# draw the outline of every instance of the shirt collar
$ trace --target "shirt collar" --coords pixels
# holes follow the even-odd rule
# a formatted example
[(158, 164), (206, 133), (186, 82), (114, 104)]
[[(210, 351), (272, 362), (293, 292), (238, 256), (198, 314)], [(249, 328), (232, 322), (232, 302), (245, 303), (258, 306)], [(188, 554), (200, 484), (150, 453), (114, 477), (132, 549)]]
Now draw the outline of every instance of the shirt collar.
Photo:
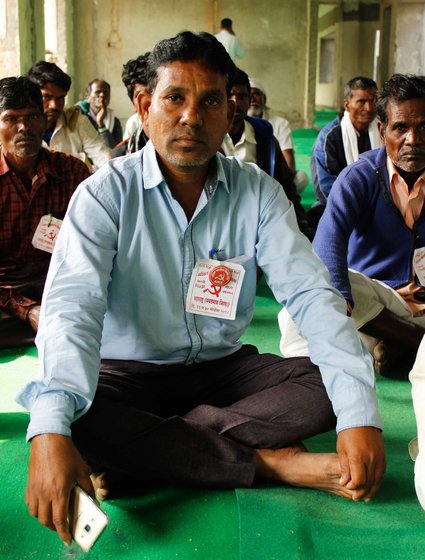
[(0, 147), (0, 175), (4, 175), (10, 171), (10, 169), (9, 167), (2, 151)]
[[(396, 168), (389, 156), (387, 156), (387, 168), (389, 176), (389, 179), (390, 185), (393, 181), (393, 177), (397, 176), (405, 185), (405, 182), (403, 178), (399, 173)], [(424, 170), (415, 182), (415, 185), (419, 183), (420, 182), (425, 181), (425, 168)], [(407, 189), (407, 185), (406, 183), (406, 187)]]
[(248, 142), (253, 144), (257, 144), (254, 128), (247, 120), (244, 120), (244, 130), (241, 138), (240, 141), (241, 142), (244, 140)]
[[(44, 148), (40, 148), (40, 149), (37, 161), (36, 169), (33, 181), (37, 178), (40, 180), (46, 175), (50, 175), (55, 178), (59, 178), (59, 176), (52, 167), (50, 159), (50, 151)], [(11, 171), (5, 158), (0, 146), (0, 175), (4, 175), (10, 171)]]
[[(153, 143), (149, 140), (145, 146), (142, 153), (142, 163), (143, 185), (144, 189), (151, 189), (157, 187), (166, 182), (158, 163), (157, 156)], [(208, 199), (212, 197), (219, 183), (223, 184), (224, 188), (229, 191), (228, 185), (221, 158), (225, 156), (220, 157), (217, 153), (213, 161), (204, 186)]]

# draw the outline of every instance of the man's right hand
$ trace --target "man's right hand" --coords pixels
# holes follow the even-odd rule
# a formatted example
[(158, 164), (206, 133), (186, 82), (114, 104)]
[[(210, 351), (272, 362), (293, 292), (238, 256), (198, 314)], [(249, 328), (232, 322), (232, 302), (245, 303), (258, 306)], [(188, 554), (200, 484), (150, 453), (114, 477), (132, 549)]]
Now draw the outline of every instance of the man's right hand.
[(56, 531), (64, 543), (69, 546), (72, 541), (69, 525), (67, 521), (70, 492), (77, 484), (94, 498), (95, 494), (90, 478), (90, 470), (69, 437), (58, 434), (42, 434), (33, 438), (31, 442), (31, 451), (29, 465), (28, 482), (25, 495), (25, 499), (30, 515), (36, 517), (42, 525)]
[(107, 111), (107, 107), (106, 103), (104, 99), (102, 99), (101, 102), (101, 106), (97, 114), (96, 115), (96, 121), (98, 128), (104, 128), (104, 120), (106, 117)]

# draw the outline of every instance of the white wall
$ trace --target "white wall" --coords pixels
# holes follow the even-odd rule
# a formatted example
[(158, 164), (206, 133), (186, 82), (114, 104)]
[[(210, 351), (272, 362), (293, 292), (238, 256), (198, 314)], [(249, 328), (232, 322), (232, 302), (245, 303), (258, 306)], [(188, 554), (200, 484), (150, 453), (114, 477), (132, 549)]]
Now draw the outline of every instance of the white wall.
[(396, 40), (394, 62), (394, 72), (420, 74), (425, 74), (425, 42), (424, 38), (425, 32), (425, 7), (424, 2), (413, 2), (411, 3), (400, 3), (397, 7), (396, 34)]
[[(305, 90), (308, 35), (307, 6), (310, 0), (195, 0), (183, 2), (174, 0), (162, 0), (155, 2), (148, 0), (74, 0), (74, 56), (75, 72), (74, 79), (76, 96), (83, 93), (86, 83), (97, 76), (105, 78), (112, 86), (112, 106), (120, 118), (127, 118), (133, 110), (121, 81), (122, 63), (151, 49), (158, 40), (175, 35), (178, 31), (185, 30), (217, 32), (220, 19), (228, 16), (233, 20), (235, 30), (244, 45), (246, 54), (240, 65), (246, 72), (264, 83), (270, 104), (274, 109), (285, 114), (294, 125), (303, 121), (305, 109)], [(119, 6), (116, 25), (119, 41), (115, 46), (107, 46), (114, 27), (114, 6)]]

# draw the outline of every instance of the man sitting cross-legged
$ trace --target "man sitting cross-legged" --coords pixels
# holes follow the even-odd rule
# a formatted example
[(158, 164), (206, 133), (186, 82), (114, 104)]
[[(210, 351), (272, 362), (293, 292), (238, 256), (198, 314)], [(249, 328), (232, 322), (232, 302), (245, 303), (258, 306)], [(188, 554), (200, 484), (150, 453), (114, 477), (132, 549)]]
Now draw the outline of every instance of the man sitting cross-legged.
[(25, 77), (0, 79), (0, 321), (0, 348), (32, 345), (38, 325), (40, 302), (54, 241), (71, 196), (81, 181), (88, 177), (89, 173), (86, 166), (74, 157), (57, 152), (53, 153), (41, 147), (46, 122), (40, 89)]
[[(250, 487), (260, 478), (325, 490), (356, 501), (374, 497), (386, 466), (370, 358), (362, 349), (350, 320), (346, 317), (344, 300), (327, 282), (325, 268), (313, 254), (310, 243), (298, 230), (294, 211), (280, 185), (256, 167), (217, 153), (233, 118), (234, 105), (228, 95), (235, 66), (223, 47), (212, 35), (185, 32), (157, 44), (149, 56), (148, 91), (138, 95), (138, 110), (150, 140), (141, 152), (111, 161), (80, 187), (69, 208), (53, 258), (46, 287), (37, 342), (40, 352), (40, 378), (25, 387), (18, 398), (32, 413), (27, 437), (32, 443), (26, 499), (30, 513), (70, 543), (67, 510), (71, 488), (78, 484), (94, 496), (89, 465), (99, 467), (107, 474), (95, 479), (95, 486), (104, 485), (110, 473), (134, 480), (160, 479), (193, 486), (215, 488)], [(277, 299), (291, 309), (313, 345), (312, 359), (287, 360), (241, 343), (240, 338), (251, 321), (255, 298), (257, 265), (261, 267)], [(300, 442), (305, 438), (336, 427), (338, 431), (337, 453), (308, 454)]]

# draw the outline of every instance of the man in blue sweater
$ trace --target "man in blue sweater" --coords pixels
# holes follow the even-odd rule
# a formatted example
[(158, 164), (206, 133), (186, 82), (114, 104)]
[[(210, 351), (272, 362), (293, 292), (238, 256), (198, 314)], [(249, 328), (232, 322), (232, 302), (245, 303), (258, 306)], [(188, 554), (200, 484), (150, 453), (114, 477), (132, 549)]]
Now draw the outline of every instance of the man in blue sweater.
[[(382, 374), (407, 373), (412, 366), (417, 349), (425, 332), (425, 218), (423, 207), (425, 192), (425, 77), (395, 74), (383, 87), (378, 100), (379, 130), (384, 147), (362, 154), (358, 161), (343, 170), (334, 184), (314, 241), (315, 251), (329, 269), (332, 283), (343, 295), (347, 302), (347, 312), (352, 315), (364, 341), (375, 360), (375, 369)], [(293, 325), (288, 327), (284, 312), (280, 318), (283, 332), (282, 350), (286, 355), (294, 353)], [(300, 354), (301, 345), (295, 351)]]

